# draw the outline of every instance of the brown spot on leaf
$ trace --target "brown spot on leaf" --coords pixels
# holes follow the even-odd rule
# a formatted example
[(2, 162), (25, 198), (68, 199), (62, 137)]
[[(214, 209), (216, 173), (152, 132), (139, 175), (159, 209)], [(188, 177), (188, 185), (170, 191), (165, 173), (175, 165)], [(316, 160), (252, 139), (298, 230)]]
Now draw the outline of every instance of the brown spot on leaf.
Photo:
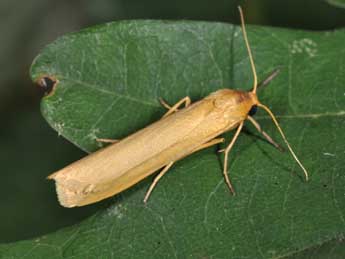
[(44, 95), (45, 96), (49, 96), (53, 94), (55, 90), (58, 83), (58, 81), (55, 77), (51, 76), (49, 76), (45, 75), (41, 77), (36, 81), (40, 89), (43, 91)]

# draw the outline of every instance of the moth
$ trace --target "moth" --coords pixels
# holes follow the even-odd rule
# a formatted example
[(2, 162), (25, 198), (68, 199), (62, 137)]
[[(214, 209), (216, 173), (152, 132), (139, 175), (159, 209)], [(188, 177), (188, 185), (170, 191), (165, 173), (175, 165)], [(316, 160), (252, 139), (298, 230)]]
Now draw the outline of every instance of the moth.
[[(91, 154), (52, 174), (47, 178), (55, 180), (58, 199), (61, 205), (67, 207), (84, 206), (110, 197), (127, 189), (160, 169), (162, 169), (154, 179), (144, 198), (145, 203), (159, 181), (177, 161), (193, 153), (220, 143), (224, 142), (224, 138), (218, 136), (228, 131), (236, 129), (234, 136), (225, 149), (221, 150), (224, 154), (223, 174), (229, 190), (234, 193), (228, 174), (228, 155), (239, 136), (245, 121), (249, 120), (268, 142), (280, 150), (280, 146), (264, 131), (253, 117), (258, 107), (266, 111), (272, 119), (293, 157), (304, 172), (306, 180), (308, 180), (308, 173), (291, 148), (284, 134), (271, 110), (259, 101), (256, 93), (258, 87), (256, 70), (252, 54), (247, 37), (242, 9), (238, 6), (241, 19), (242, 31), (248, 54), (253, 75), (253, 87), (251, 91), (224, 89), (219, 90), (199, 101), (192, 103), (189, 97), (185, 97), (171, 107), (161, 99), (162, 105), (168, 110), (162, 118), (154, 123), (121, 140), (98, 139), (102, 142), (112, 142), (112, 144)], [(276, 70), (263, 84), (267, 84), (277, 73)]]

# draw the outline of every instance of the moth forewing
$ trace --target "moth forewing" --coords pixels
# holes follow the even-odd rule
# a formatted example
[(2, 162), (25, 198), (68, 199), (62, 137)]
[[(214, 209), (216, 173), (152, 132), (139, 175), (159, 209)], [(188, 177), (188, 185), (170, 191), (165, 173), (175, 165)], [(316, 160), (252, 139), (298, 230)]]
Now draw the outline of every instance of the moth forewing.
[(238, 91), (225, 89), (215, 92), (206, 98), (172, 114), (156, 122), (118, 142), (96, 152), (84, 158), (49, 176), (56, 181), (56, 187), (60, 203), (66, 207), (82, 206), (88, 204), (93, 203), (114, 195), (128, 188), (169, 163), (181, 159), (222, 133), (235, 127), (246, 116), (239, 111), (238, 100), (243, 98)]

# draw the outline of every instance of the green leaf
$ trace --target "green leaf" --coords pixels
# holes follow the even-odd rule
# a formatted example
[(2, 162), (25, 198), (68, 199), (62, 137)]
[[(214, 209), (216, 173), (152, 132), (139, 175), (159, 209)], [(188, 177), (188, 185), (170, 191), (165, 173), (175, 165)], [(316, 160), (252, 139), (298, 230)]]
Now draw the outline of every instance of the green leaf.
[(345, 8), (345, 0), (324, 0), (329, 4), (339, 8)]
[[(142, 201), (152, 176), (106, 202), (108, 207), (79, 224), (36, 239), (0, 246), (0, 253), (5, 258), (193, 258), (211, 257), (220, 258), (277, 258), (310, 255), (309, 251), (333, 251), (329, 246), (336, 246), (337, 256), (345, 255), (338, 243), (345, 233), (344, 161), (345, 125), (345, 54), (344, 49), (345, 31), (323, 32), (310, 32), (248, 26), (248, 35), (252, 48), (259, 78), (263, 78), (279, 66), (282, 72), (269, 86), (258, 93), (261, 102), (268, 105), (277, 116), (288, 139), (310, 174), (310, 182), (304, 183), (302, 172), (288, 153), (282, 154), (265, 142), (250, 124), (232, 149), (229, 170), (237, 195), (231, 196), (224, 182), (221, 171), (222, 164), (214, 147), (179, 161), (159, 183), (146, 206)], [(121, 138), (159, 119), (165, 112), (158, 102), (158, 97), (162, 97), (172, 104), (188, 94), (195, 101), (220, 88), (232, 88), (251, 89), (252, 75), (240, 28), (228, 24), (197, 22), (128, 21), (106, 24), (62, 37), (44, 49), (33, 63), (31, 73), (34, 81), (47, 75), (58, 79), (55, 90), (42, 100), (42, 112), (49, 124), (62, 135), (86, 151), (93, 151), (99, 148), (95, 138)], [(277, 130), (264, 112), (260, 112), (256, 117), (260, 124), (275, 139), (280, 140)], [(228, 142), (233, 133), (227, 135)]]

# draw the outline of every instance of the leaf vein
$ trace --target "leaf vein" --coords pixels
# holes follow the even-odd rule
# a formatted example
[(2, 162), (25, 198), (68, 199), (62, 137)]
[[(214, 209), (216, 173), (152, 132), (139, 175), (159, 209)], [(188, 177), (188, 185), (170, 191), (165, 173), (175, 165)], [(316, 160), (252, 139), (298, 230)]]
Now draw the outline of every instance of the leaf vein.
[(99, 88), (95, 85), (88, 83), (84, 81), (73, 79), (66, 77), (61, 77), (62, 79), (67, 80), (68, 80), (73, 83), (82, 85), (87, 88), (94, 90), (98, 92), (111, 95), (116, 96), (120, 98), (126, 99), (130, 101), (153, 107), (159, 107), (158, 102), (157, 104), (153, 102), (145, 101), (144, 101), (141, 99), (137, 99), (133, 97), (115, 92), (110, 91), (105, 89)]

